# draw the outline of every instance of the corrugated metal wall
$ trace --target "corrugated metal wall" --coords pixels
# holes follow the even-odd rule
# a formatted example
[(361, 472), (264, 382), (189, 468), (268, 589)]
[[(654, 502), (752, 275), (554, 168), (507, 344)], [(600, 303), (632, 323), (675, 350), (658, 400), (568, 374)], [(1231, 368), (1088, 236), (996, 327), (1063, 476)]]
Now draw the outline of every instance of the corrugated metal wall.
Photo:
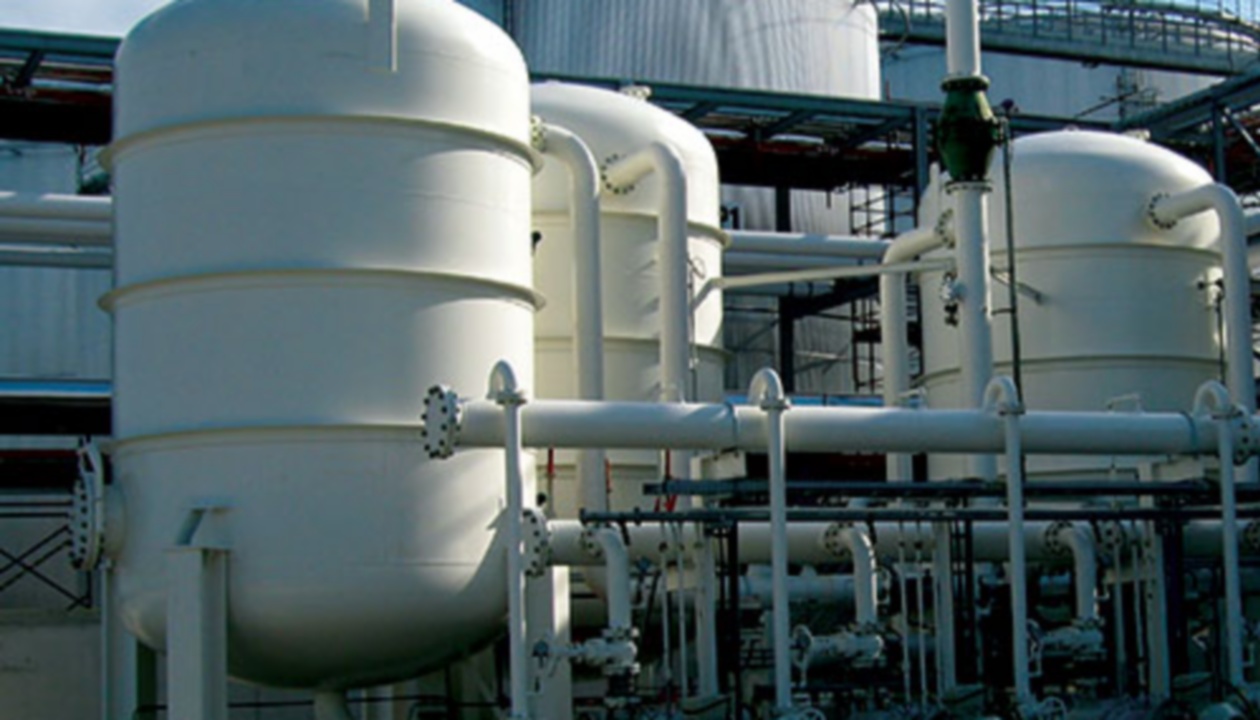
[[(0, 361), (0, 378), (105, 379), (110, 378), (110, 325), (108, 316), (95, 303), (111, 286), (111, 272), (100, 270), (83, 270), (0, 267)], [(0, 189), (33, 192), (73, 193), (77, 190), (79, 161), (76, 149), (71, 146), (9, 142), (0, 144)]]
[[(1013, 100), (1023, 113), (1073, 117), (1097, 108), (1084, 117), (1093, 120), (1115, 120), (1123, 110), (1135, 111), (1154, 103), (1163, 103), (1214, 84), (1219, 78), (1151, 70), (1128, 69), (1104, 65), (1087, 65), (1076, 62), (990, 53), (984, 55), (984, 72), (993, 82), (988, 96), (995, 105), (1007, 99)], [(938, 101), (942, 96), (939, 85), (945, 71), (944, 49), (918, 46), (904, 48), (886, 56), (882, 65), (887, 99)]]

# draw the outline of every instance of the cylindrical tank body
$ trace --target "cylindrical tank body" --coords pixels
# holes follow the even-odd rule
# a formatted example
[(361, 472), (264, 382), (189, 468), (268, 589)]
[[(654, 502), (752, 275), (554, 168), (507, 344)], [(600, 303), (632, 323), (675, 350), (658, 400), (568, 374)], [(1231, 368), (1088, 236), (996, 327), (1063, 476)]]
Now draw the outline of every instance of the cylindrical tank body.
[[(520, 45), (534, 73), (585, 76), (721, 88), (759, 90), (873, 100), (881, 98), (879, 38), (874, 5), (846, 0), (508, 0), (508, 27)], [(790, 219), (780, 215), (773, 188), (726, 185), (721, 192), (728, 228), (845, 234), (857, 228), (878, 234), (884, 226), (885, 208), (882, 190), (849, 189), (830, 192), (794, 190), (789, 193)], [(800, 392), (841, 393), (854, 391), (852, 379), (852, 322), (839, 318), (813, 317), (796, 322), (797, 369), (795, 387)], [(755, 371), (774, 362), (777, 350), (772, 298), (727, 297), (728, 307), (750, 310), (726, 316), (726, 345), (741, 348), (729, 361), (727, 388), (743, 392)]]
[(116, 188), (117, 291), (105, 301), (115, 316), (115, 467), (126, 505), (126, 529), (114, 568), (124, 621), (149, 646), (165, 645), (166, 558), (191, 507), (214, 506), (212, 534), (229, 545), (230, 671), (243, 680), (281, 686), (342, 687), (408, 677), (482, 644), (501, 630), (506, 591), (492, 527), (503, 495), (503, 456), (495, 451), (465, 452), (446, 462), (429, 460), (414, 428), (426, 387), (439, 382), (478, 393), (495, 361), (506, 358), (526, 378), (532, 371), (529, 120), (527, 71), (513, 43), (491, 23), (447, 0), (397, 0), (393, 26), (369, 17), (365, 0), (187, 0), (158, 11), (129, 34), (119, 54), (116, 140), (111, 150)]
[[(1167, 230), (1155, 227), (1148, 218), (1149, 203), (1157, 193), (1174, 193), (1212, 182), (1206, 171), (1187, 159), (1138, 139), (1106, 133), (1069, 131), (1033, 135), (1015, 141), (1012, 186), (1024, 404), (1036, 410), (1189, 410), (1198, 385), (1221, 374), (1221, 356), (1213, 281), (1219, 277), (1218, 223), (1210, 213), (1192, 217)], [(938, 272), (922, 275), (924, 374), (920, 381), (931, 408), (960, 407), (959, 340), (940, 292), (945, 276)], [(989, 212), (992, 266), (1000, 277), (1007, 266), (1006, 197), (1000, 158), (995, 162)], [(993, 280), (993, 340), (997, 374), (1012, 374), (1011, 333), (1007, 285)], [(1030, 470), (1042, 473), (1097, 472), (1114, 466), (1111, 458), (1030, 458)], [(930, 464), (933, 477), (958, 476), (962, 459), (939, 456)], [(924, 209), (948, 206), (949, 199), (933, 186)]]
[[(714, 151), (702, 133), (673, 114), (625, 94), (561, 83), (546, 83), (533, 86), (533, 110), (544, 120), (567, 128), (584, 139), (601, 166), (655, 142), (664, 142), (679, 154), (686, 175), (691, 275), (692, 318), (693, 364), (692, 400), (720, 401), (723, 389), (722, 292), (712, 289), (702, 292), (707, 282), (721, 276), (721, 254), (725, 237), (719, 227), (718, 172)], [(627, 193), (605, 192), (601, 200), (602, 282), (607, 399), (660, 401), (658, 228), (660, 180), (650, 174)], [(535, 287), (549, 300), (536, 319), (537, 396), (551, 398), (574, 398), (572, 257), (574, 240), (569, 223), (569, 172), (558, 163), (549, 162), (534, 181), (533, 229), (541, 235), (535, 258)], [(639, 481), (660, 479), (656, 453), (614, 450), (610, 456), (615, 508), (640, 505)], [(577, 511), (569, 454), (560, 456), (554, 499), (558, 513), (571, 517)]]

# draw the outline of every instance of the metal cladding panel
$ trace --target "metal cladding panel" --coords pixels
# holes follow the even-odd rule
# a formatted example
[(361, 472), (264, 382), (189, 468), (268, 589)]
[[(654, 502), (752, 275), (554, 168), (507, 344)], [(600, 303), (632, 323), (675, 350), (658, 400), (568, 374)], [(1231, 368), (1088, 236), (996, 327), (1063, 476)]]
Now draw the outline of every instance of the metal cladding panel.
[(510, 0), (459, 0), (460, 4), (469, 7), (493, 22), (501, 26), (503, 25), (506, 17), (506, 10)]
[[(1219, 78), (1162, 71), (1128, 69), (1105, 65), (1086, 66), (1076, 62), (986, 52), (983, 59), (983, 72), (993, 83), (987, 95), (995, 106), (1009, 99), (1024, 113), (1105, 121), (1118, 119), (1122, 112), (1140, 110), (1157, 103), (1167, 102), (1216, 83)], [(883, 78), (888, 98), (896, 100), (938, 101), (944, 98), (939, 84), (946, 70), (944, 49), (932, 47), (907, 47), (885, 56)], [(1124, 101), (1116, 101), (1123, 94)]]
[(874, 9), (841, 0), (629, 0), (532, 0), (515, 4), (512, 30), (534, 72), (573, 74), (737, 88), (772, 90), (868, 98), (879, 96), (879, 60)]
[(108, 379), (110, 375), (110, 323), (108, 315), (97, 306), (97, 300), (111, 289), (111, 277), (109, 271), (22, 268), (0, 267), (0, 322), (6, 330), (0, 334), (0, 377), (11, 378), (68, 379)]

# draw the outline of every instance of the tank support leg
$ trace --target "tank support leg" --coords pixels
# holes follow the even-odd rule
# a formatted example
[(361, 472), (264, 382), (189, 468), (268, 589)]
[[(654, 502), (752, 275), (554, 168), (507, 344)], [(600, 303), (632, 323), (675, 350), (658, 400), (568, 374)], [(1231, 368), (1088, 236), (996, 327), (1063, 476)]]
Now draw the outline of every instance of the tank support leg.
[(167, 651), (168, 655), (169, 717), (185, 720), (228, 720), (227, 686), (227, 598), (226, 573), (229, 554), (225, 550), (186, 546), (178, 546), (168, 551), (167, 559), (169, 578)]
[(102, 609), (102, 640), (105, 648), (104, 659), (102, 710), (104, 720), (111, 720), (147, 717), (143, 711), (147, 708), (154, 708), (157, 700), (157, 674), (156, 655), (126, 630), (117, 611), (116, 584), (109, 569), (101, 569), (100, 574), (103, 585), (104, 605)]
[[(526, 586), (527, 608), (527, 637), (531, 644), (550, 641), (557, 647), (567, 647), (572, 642), (570, 632), (570, 571), (568, 567), (548, 567), (541, 575), (528, 577)], [(531, 703), (531, 717), (552, 720), (573, 720), (573, 690), (571, 665), (567, 662), (560, 662), (546, 668), (540, 662), (532, 662), (530, 667)]]

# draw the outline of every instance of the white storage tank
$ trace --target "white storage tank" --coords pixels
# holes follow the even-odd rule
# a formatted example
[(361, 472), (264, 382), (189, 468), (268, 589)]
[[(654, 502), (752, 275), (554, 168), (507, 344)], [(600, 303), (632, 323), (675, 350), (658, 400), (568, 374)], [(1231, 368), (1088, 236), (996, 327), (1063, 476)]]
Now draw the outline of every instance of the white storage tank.
[[(720, 401), (723, 393), (722, 294), (718, 289), (702, 293), (705, 284), (721, 276), (721, 255), (725, 240), (720, 224), (717, 162), (712, 147), (702, 133), (673, 114), (625, 94), (570, 84), (546, 83), (533, 86), (533, 112), (545, 121), (565, 127), (584, 139), (601, 167), (657, 141), (665, 143), (678, 153), (686, 176), (690, 272), (693, 313), (690, 321), (693, 363), (691, 400)], [(661, 400), (659, 357), (659, 272), (657, 232), (660, 180), (650, 174), (627, 192), (604, 192), (601, 201), (601, 235), (606, 398), (654, 402)], [(572, 320), (573, 314), (572, 263), (574, 239), (569, 224), (569, 172), (564, 166), (550, 161), (534, 181), (533, 226), (539, 237), (534, 266), (535, 286), (549, 301), (536, 317), (537, 396), (549, 398), (575, 398)], [(639, 482), (660, 480), (657, 453), (637, 451), (610, 451), (614, 507), (627, 508), (641, 504)], [(577, 512), (571, 453), (559, 455), (554, 500), (558, 514), (571, 517)]]
[[(1012, 182), (1017, 279), (1023, 290), (1018, 299), (1024, 400), (1031, 410), (1188, 411), (1200, 383), (1221, 377), (1222, 362), (1214, 281), (1220, 277), (1217, 222), (1209, 212), (1181, 221), (1172, 230), (1157, 229), (1148, 218), (1148, 207), (1156, 193), (1174, 193), (1212, 182), (1203, 168), (1170, 151), (1132, 137), (1098, 132), (1062, 131), (1024, 137), (1014, 142)], [(942, 272), (922, 275), (924, 374), (920, 381), (931, 408), (960, 407), (959, 335), (941, 298)], [(1001, 275), (1006, 267), (1006, 200), (1000, 154), (992, 176), (995, 189), (989, 204), (992, 267)], [(1012, 375), (1008, 286), (993, 280), (993, 338), (997, 374)], [(1111, 458), (1032, 458), (1029, 470), (1042, 473), (1100, 473), (1114, 466)], [(933, 478), (956, 477), (961, 471), (961, 457), (939, 456), (930, 464)], [(932, 187), (926, 207), (948, 206), (948, 198)]]
[(164, 647), (167, 588), (165, 557), (192, 507), (217, 506), (218, 535), (229, 545), (229, 671), (240, 679), (270, 685), (332, 689), (411, 677), (485, 643), (501, 631), (507, 592), (493, 529), (503, 493), (501, 452), (464, 452), (446, 462), (429, 461), (415, 429), (425, 389), (438, 381), (476, 393), (497, 360), (506, 358), (526, 378), (532, 373), (533, 311), (529, 226), (531, 174), (527, 71), (515, 46), (497, 27), (449, 0), (397, 0), (394, 25), (369, 17), (366, 0), (186, 0), (157, 11), (127, 36), (118, 59), (116, 138), (111, 151), (116, 192), (117, 290), (105, 301), (115, 314), (115, 467), (128, 518), (114, 568), (124, 621), (146, 645)]

